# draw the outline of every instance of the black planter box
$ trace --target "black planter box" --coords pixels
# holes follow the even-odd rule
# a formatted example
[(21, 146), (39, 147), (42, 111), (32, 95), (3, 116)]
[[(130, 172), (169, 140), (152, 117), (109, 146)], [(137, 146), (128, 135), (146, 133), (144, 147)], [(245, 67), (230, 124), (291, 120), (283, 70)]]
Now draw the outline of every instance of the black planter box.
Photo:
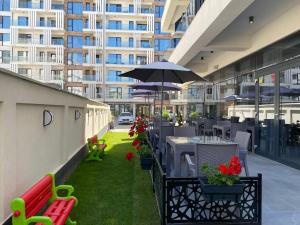
[(205, 200), (210, 202), (213, 201), (220, 201), (224, 200), (229, 201), (240, 202), (241, 195), (242, 195), (244, 190), (245, 184), (244, 184), (240, 182), (235, 184), (231, 186), (227, 185), (220, 185), (208, 184), (208, 183), (207, 179), (204, 179), (200, 178), (199, 180), (201, 185), (201, 189)]
[(141, 157), (140, 160), (140, 164), (142, 169), (145, 170), (151, 170), (153, 161), (152, 157), (146, 157), (148, 158)]

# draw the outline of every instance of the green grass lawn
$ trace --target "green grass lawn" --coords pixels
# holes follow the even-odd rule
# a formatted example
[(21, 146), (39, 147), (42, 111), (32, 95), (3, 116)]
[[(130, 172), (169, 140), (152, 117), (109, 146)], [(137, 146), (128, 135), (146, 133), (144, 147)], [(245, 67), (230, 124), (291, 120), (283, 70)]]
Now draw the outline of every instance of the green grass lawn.
[(78, 198), (79, 202), (78, 206), (73, 210), (72, 219), (76, 220), (78, 225), (160, 225), (159, 217), (154, 195), (152, 191), (152, 187), (149, 172), (141, 170), (138, 158), (131, 162), (125, 161), (125, 156), (127, 152), (132, 150), (131, 141), (127, 133), (122, 133), (108, 132), (104, 137), (108, 145), (106, 155), (103, 161), (99, 162), (89, 162), (83, 161), (75, 171), (66, 183), (74, 186), (75, 190), (74, 195)]

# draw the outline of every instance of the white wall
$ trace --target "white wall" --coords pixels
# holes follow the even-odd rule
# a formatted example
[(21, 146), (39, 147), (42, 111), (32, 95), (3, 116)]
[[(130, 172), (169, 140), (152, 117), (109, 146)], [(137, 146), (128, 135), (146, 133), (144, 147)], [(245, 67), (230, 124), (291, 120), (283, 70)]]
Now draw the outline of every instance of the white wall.
[[(108, 105), (90, 100), (85, 98), (67, 93), (17, 75), (7, 71), (0, 70), (0, 222), (10, 215), (10, 201), (21, 194), (47, 173), (57, 171), (76, 153), (85, 145), (86, 139), (95, 134), (102, 133), (107, 129), (110, 118), (110, 110)], [(49, 126), (43, 127), (43, 112), (45, 109), (50, 110), (54, 117), (53, 121)], [(77, 120), (75, 120), (75, 110), (79, 110), (83, 116)], [(98, 111), (97, 115), (94, 111)]]

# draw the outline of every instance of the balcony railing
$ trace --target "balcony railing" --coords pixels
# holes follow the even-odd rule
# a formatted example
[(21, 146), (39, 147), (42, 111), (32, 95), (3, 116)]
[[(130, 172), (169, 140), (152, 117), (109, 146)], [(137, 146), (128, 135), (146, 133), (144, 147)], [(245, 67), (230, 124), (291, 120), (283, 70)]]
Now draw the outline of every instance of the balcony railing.
[(119, 30), (136, 31), (147, 31), (147, 25), (131, 25), (127, 24), (115, 25), (108, 24), (106, 28), (106, 29), (111, 30)]
[(125, 60), (117, 61), (112, 61), (108, 60), (107, 59), (106, 64), (115, 65), (143, 65), (147, 64), (146, 60), (138, 61)]
[(106, 99), (112, 99), (117, 100), (115, 99), (123, 100), (121, 99), (126, 100), (132, 99), (132, 95), (130, 94), (114, 93), (110, 93), (106, 94)]
[(119, 48), (152, 48), (151, 44), (150, 43), (148, 44), (142, 43), (144, 44), (140, 43), (136, 43), (136, 44), (129, 42), (123, 42), (119, 44), (115, 44), (114, 42), (114, 44), (107, 42), (106, 46), (108, 47)]
[(96, 80), (96, 75), (83, 75), (82, 78), (83, 81), (96, 81), (97, 79)]

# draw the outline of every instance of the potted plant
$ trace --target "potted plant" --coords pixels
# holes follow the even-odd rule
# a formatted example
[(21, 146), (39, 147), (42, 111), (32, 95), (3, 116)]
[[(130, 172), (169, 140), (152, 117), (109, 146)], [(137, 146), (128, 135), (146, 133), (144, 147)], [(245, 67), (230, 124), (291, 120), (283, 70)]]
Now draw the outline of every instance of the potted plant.
[(190, 118), (193, 120), (197, 118), (200, 114), (201, 113), (195, 111), (190, 113)]
[(182, 127), (183, 125), (183, 118), (181, 113), (179, 113), (179, 115), (177, 117), (177, 123), (179, 127)]
[(168, 121), (170, 117), (169, 112), (165, 110), (166, 111), (163, 111), (162, 115), (163, 119), (167, 120)]
[[(152, 166), (152, 153), (150, 148), (148, 144), (146, 129), (148, 128), (148, 123), (145, 119), (141, 117), (137, 117), (137, 118), (133, 125), (130, 129), (129, 134), (130, 137), (135, 137), (132, 143), (132, 145), (135, 149), (140, 158), (141, 168), (145, 170), (150, 170)], [(126, 156), (126, 160), (131, 161), (134, 157), (135, 159), (135, 154), (131, 152), (128, 152)]]
[(238, 202), (239, 201), (244, 189), (244, 184), (240, 182), (239, 173), (240, 175), (242, 169), (239, 158), (237, 156), (233, 156), (228, 164), (221, 164), (215, 168), (209, 167), (208, 164), (204, 164), (201, 169), (206, 176), (206, 178), (200, 178), (201, 189), (205, 199), (208, 201), (214, 201), (225, 200)]

